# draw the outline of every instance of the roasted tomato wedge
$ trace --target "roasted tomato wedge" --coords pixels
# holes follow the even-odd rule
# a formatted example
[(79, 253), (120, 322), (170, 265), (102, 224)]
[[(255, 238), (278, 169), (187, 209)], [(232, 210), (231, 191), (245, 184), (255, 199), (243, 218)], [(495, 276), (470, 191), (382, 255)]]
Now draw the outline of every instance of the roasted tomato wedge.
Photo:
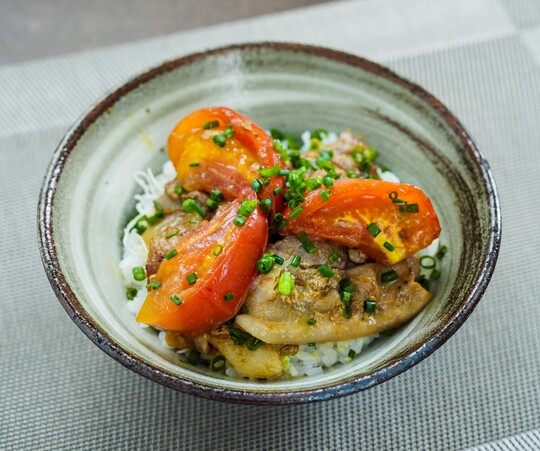
[(234, 221), (238, 216), (237, 211), (241, 205), (240, 201), (234, 201), (221, 207), (211, 221), (203, 223), (192, 233), (182, 238), (162, 262), (156, 275), (151, 278), (148, 295), (137, 317), (137, 321), (171, 331), (180, 332), (191, 335), (198, 335), (212, 330), (235, 315), (242, 304), (256, 272), (256, 262), (261, 256), (267, 243), (268, 231), (266, 216), (257, 208), (246, 219), (242, 226), (235, 225)]
[[(273, 139), (259, 126), (249, 118), (233, 110), (222, 107), (214, 107), (195, 111), (180, 121), (169, 136), (168, 145), (169, 157), (176, 169), (179, 180), (184, 188), (190, 191), (195, 190), (209, 191), (218, 188), (229, 200), (244, 196), (254, 179), (260, 178), (259, 168), (284, 167), (279, 154), (273, 147)], [(267, 185), (263, 186), (258, 198), (268, 197), (273, 201), (274, 211), (281, 207), (282, 195), (275, 196), (272, 190), (283, 185), (283, 177), (272, 177)]]
[(335, 181), (332, 189), (319, 189), (308, 193), (300, 209), (293, 211), (288, 209), (283, 213), (288, 225), (283, 229), (283, 234), (292, 233), (297, 234), (304, 232), (315, 239), (328, 239), (352, 248), (357, 248), (374, 260), (385, 265), (392, 265), (428, 246), (440, 233), (439, 221), (430, 201), (420, 188), (411, 185), (368, 179), (344, 179)]

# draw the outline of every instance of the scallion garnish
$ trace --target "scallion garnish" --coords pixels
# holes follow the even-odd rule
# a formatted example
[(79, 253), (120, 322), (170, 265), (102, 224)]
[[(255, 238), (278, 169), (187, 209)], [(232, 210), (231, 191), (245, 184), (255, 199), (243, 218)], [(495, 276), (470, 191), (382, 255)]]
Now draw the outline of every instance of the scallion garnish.
[(338, 259), (339, 257), (337, 253), (332, 253), (328, 258), (328, 263), (331, 264), (335, 263)]
[(295, 282), (290, 272), (285, 271), (281, 273), (278, 284), (278, 291), (281, 295), (285, 296), (289, 296), (292, 292), (295, 286)]
[(277, 213), (273, 215), (272, 220), (277, 223), (282, 222), (284, 218), (283, 214), (279, 213)]
[(143, 266), (137, 266), (132, 268), (132, 272), (133, 276), (136, 281), (142, 281), (146, 279), (146, 272)]
[(250, 337), (247, 341), (247, 347), (250, 351), (254, 351), (258, 349), (263, 345), (263, 341), (254, 337)]
[(213, 210), (217, 209), (218, 207), (218, 203), (215, 201), (211, 199), (207, 199), (206, 202), (207, 207)]
[(307, 322), (308, 325), (310, 326), (314, 326), (316, 323), (317, 322), (315, 318), (310, 318)]
[(181, 185), (177, 184), (174, 187), (174, 193), (178, 195), (179, 196), (185, 193), (186, 191)]
[(166, 237), (164, 238), (168, 239), (178, 234), (179, 233), (179, 229), (175, 229), (174, 231), (170, 232), (164, 236)]
[(229, 124), (223, 132), (222, 134), (224, 138), (229, 139), (233, 138), (235, 134), (235, 130), (233, 128), (231, 124)]
[(273, 142), (273, 148), (278, 152), (282, 152), (283, 150), (283, 146), (280, 140), (278, 139), (274, 139)]
[(262, 190), (263, 186), (262, 182), (258, 179), (254, 179), (251, 183), (251, 187), (258, 195)]
[(386, 241), (383, 245), (383, 247), (387, 249), (387, 250), (391, 252), (394, 251), (395, 248), (390, 242)]
[(290, 213), (289, 217), (291, 220), (298, 216), (303, 210), (303, 208), (299, 206), (298, 206)]
[(203, 123), (203, 129), (211, 129), (215, 128), (219, 126), (219, 122), (216, 120), (209, 120)]
[(284, 259), (278, 255), (276, 254), (272, 254), (272, 257), (274, 257), (275, 263), (281, 266), (284, 262)]
[(223, 246), (220, 244), (216, 244), (214, 247), (212, 252), (215, 257), (216, 255), (216, 257), (220, 255), (223, 249)]
[(309, 345), (307, 346), (314, 347), (316, 346), (316, 343), (314, 342), (311, 342), (307, 344)]
[(351, 360), (354, 359), (357, 353), (355, 350), (351, 349), (350, 348), (348, 355), (348, 356)]
[(226, 293), (223, 297), (224, 301), (229, 302), (233, 300), (234, 298), (234, 293), (230, 292), (228, 293)]
[(189, 198), (184, 201), (182, 205), (184, 210), (189, 213), (191, 212), (195, 212), (199, 214), (204, 219), (207, 215), (206, 211), (198, 204), (198, 202), (191, 198)]
[(372, 300), (365, 300), (363, 304), (364, 310), (365, 313), (371, 314), (375, 312), (376, 308), (376, 302)]
[(438, 259), (442, 259), (446, 254), (448, 249), (446, 245), (443, 245), (439, 246), (438, 250), (436, 254), (436, 255)]
[(126, 291), (126, 298), (129, 300), (134, 300), (137, 295), (138, 291), (137, 289), (133, 287), (129, 287)]
[(368, 232), (375, 238), (376, 237), (380, 234), (381, 231), (379, 227), (375, 223), (371, 223), (367, 228)]
[(440, 278), (441, 274), (441, 272), (437, 269), (436, 268), (432, 270), (430, 277), (431, 280), (438, 280)]
[(282, 193), (283, 191), (282, 187), (278, 187), (274, 189), (273, 192), (274, 195), (278, 195)]
[(334, 183), (332, 178), (328, 176), (324, 176), (326, 177), (323, 177), (323, 185), (328, 188), (332, 187)]
[(235, 218), (233, 222), (235, 226), (242, 227), (245, 223), (246, 221), (244, 217), (240, 216), (239, 216)]
[(172, 301), (177, 305), (181, 305), (183, 302), (183, 300), (178, 297), (178, 296), (174, 294), (170, 296), (171, 301)]
[(229, 334), (233, 343), (239, 346), (241, 346), (246, 343), (247, 337), (244, 331), (235, 327), (230, 327), (229, 330)]
[(214, 372), (222, 372), (225, 370), (226, 364), (226, 360), (224, 356), (222, 355), (218, 355), (212, 359), (211, 364), (211, 370)]
[(192, 350), (188, 353), (187, 362), (191, 364), (192, 365), (198, 365), (200, 361), (201, 357), (200, 353), (196, 351)]
[(320, 193), (321, 197), (324, 202), (328, 201), (329, 197), (332, 195), (332, 191), (328, 189), (329, 190), (322, 190)]
[(261, 177), (268, 178), (273, 177), (278, 175), (280, 171), (280, 167), (278, 163), (275, 166), (267, 168), (260, 168), (259, 170)]
[(268, 198), (264, 198), (259, 202), (259, 206), (263, 212), (263, 213), (267, 213), (271, 211), (272, 207), (272, 201)]
[(300, 263), (301, 259), (301, 257), (297, 255), (296, 256), (295, 255), (291, 261), (291, 266), (296, 267), (298, 267)]
[(381, 274), (381, 282), (384, 283), (389, 283), (398, 279), (398, 274), (395, 270), (391, 270)]
[(405, 207), (405, 211), (409, 213), (417, 213), (419, 212), (419, 208), (418, 204), (407, 204)]
[(195, 273), (191, 273), (187, 275), (186, 278), (189, 284), (189, 285), (193, 285), (197, 280), (197, 275)]
[(436, 266), (436, 261), (432, 256), (426, 255), (421, 257), (420, 258), (420, 266), (425, 269), (434, 269)]
[(429, 291), (430, 286), (429, 281), (426, 277), (426, 276), (422, 274), (414, 279), (414, 281), (421, 285), (426, 291)]
[(227, 142), (226, 138), (222, 135), (221, 134), (217, 134), (213, 136), (212, 137), (212, 141), (218, 146), (222, 148), (225, 147), (225, 146)]
[(318, 269), (319, 273), (326, 277), (330, 278), (334, 276), (335, 274), (335, 272), (325, 265), (321, 265)]
[(247, 314), (249, 313), (249, 309), (247, 305), (243, 304), (240, 309), (239, 312), (241, 314)]
[(222, 192), (221, 191), (217, 189), (214, 189), (210, 191), (210, 198), (215, 201), (219, 203), (223, 201), (224, 200), (224, 196)]
[(274, 256), (265, 253), (257, 262), (256, 265), (258, 271), (262, 274), (266, 274), (270, 272), (274, 266), (275, 262), (276, 261)]
[(200, 163), (198, 162), (193, 162), (188, 165), (191, 167), (196, 167), (200, 166)]
[(178, 253), (179, 252), (175, 249), (170, 250), (168, 253), (164, 255), (164, 258), (167, 260), (169, 260), (175, 257)]
[(301, 232), (301, 233), (297, 235), (297, 237), (301, 243), (303, 247), (308, 253), (312, 253), (316, 251), (316, 248), (305, 232)]
[(156, 290), (161, 287), (161, 282), (157, 280), (151, 281), (153, 282), (148, 283), (146, 287), (150, 289)]

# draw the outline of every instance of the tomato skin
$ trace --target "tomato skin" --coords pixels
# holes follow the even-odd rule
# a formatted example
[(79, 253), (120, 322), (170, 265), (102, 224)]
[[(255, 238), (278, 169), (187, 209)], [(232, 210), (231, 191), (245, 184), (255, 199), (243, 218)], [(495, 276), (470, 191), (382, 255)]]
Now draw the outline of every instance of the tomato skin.
[[(250, 185), (253, 179), (260, 177), (259, 168), (265, 168), (277, 165), (284, 169), (279, 153), (274, 149), (272, 137), (248, 117), (228, 108), (222, 107), (212, 107), (195, 111), (180, 121), (169, 136), (168, 145), (169, 157), (176, 169), (180, 183), (188, 190), (203, 190), (220, 189), (228, 200), (243, 197), (251, 190)], [(259, 195), (260, 200), (268, 196), (273, 202), (273, 211), (278, 211), (283, 205), (282, 195), (273, 195), (273, 189), (283, 186), (283, 177), (272, 177)], [(214, 136), (223, 132), (229, 125), (233, 127), (234, 137), (227, 140), (225, 147), (220, 147), (212, 141)], [(218, 121), (217, 127), (206, 130), (202, 126), (209, 121)], [(190, 163), (199, 163), (196, 167), (189, 166)]]
[[(301, 213), (290, 220), (291, 209), (285, 209), (284, 214), (287, 224), (282, 234), (297, 234), (304, 232), (315, 239), (327, 239), (352, 248), (357, 248), (376, 261), (386, 265), (392, 265), (428, 246), (440, 233), (440, 226), (437, 216), (429, 199), (420, 188), (410, 185), (370, 179), (342, 179), (334, 181), (332, 193), (327, 201), (322, 201), (321, 192), (323, 188), (306, 193)], [(397, 193), (399, 199), (410, 204), (417, 204), (419, 208), (418, 213), (400, 212), (400, 205), (389, 199), (389, 193)], [(378, 225), (380, 232), (376, 238), (368, 231), (368, 227), (372, 222)], [(389, 243), (395, 248), (391, 251), (384, 247), (384, 243)]]
[[(150, 291), (136, 319), (139, 322), (170, 331), (196, 336), (212, 330), (235, 315), (241, 306), (256, 273), (256, 262), (262, 255), (267, 243), (268, 235), (267, 217), (257, 208), (247, 219), (242, 228), (233, 224), (240, 202), (235, 201), (221, 207), (211, 221), (203, 223), (199, 228), (179, 241), (175, 247), (179, 254), (169, 260), (163, 260), (157, 273), (152, 279), (160, 281), (161, 285), (158, 289)], [(186, 276), (194, 272), (198, 278), (194, 285), (189, 285)], [(182, 305), (177, 305), (170, 299), (174, 294), (182, 300)], [(221, 253), (215, 256), (213, 251), (217, 243), (222, 245)], [(234, 293), (234, 298), (229, 301), (223, 300), (226, 293)]]

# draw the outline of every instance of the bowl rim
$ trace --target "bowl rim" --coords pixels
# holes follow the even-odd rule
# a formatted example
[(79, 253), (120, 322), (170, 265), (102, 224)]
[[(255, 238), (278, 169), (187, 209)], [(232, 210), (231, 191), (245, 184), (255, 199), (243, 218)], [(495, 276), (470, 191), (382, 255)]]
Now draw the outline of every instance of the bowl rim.
[[(332, 399), (370, 388), (396, 376), (417, 364), (436, 350), (451, 337), (470, 315), (484, 293), (494, 271), (500, 247), (502, 227), (500, 203), (494, 179), (488, 163), (464, 127), (445, 105), (419, 85), (398, 75), (388, 68), (358, 56), (324, 47), (286, 42), (258, 42), (236, 44), (199, 52), (166, 61), (137, 75), (104, 97), (84, 114), (65, 134), (55, 151), (47, 170), (40, 194), (37, 219), (41, 259), (50, 283), (60, 303), (77, 326), (103, 351), (127, 368), (151, 380), (179, 391), (209, 399), (246, 404), (295, 404)], [(67, 159), (84, 133), (100, 116), (125, 95), (152, 79), (176, 69), (214, 56), (237, 52), (262, 50), (269, 50), (302, 53), (348, 65), (372, 73), (404, 88), (430, 107), (453, 131), (482, 175), (482, 182), (488, 194), (490, 232), (483, 270), (454, 313), (434, 330), (428, 339), (379, 370), (365, 375), (319, 388), (294, 391), (278, 391), (260, 392), (248, 390), (225, 389), (183, 379), (150, 363), (141, 360), (128, 350), (116, 343), (90, 316), (78, 301), (62, 271), (57, 253), (53, 235), (54, 227), (53, 208), (57, 186)]]

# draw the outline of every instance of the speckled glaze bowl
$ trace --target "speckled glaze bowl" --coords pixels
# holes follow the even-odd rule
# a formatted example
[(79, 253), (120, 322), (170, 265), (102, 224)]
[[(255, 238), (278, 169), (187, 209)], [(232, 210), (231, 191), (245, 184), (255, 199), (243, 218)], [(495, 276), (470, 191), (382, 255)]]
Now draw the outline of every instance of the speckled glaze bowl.
[[(488, 165), (461, 124), (442, 103), (420, 87), (367, 60), (329, 49), (284, 43), (260, 43), (221, 48), (170, 61), (135, 78), (104, 98), (66, 134), (56, 151), (45, 178), (39, 205), (39, 230), (42, 260), (54, 291), (70, 317), (95, 344), (126, 367), (154, 381), (180, 391), (218, 400), (244, 403), (289, 404), (329, 399), (367, 389), (407, 370), (434, 352), (463, 324), (483, 294), (495, 267), (501, 236), (501, 218), (496, 189)], [(377, 340), (352, 362), (327, 370), (323, 375), (276, 381), (253, 381), (233, 379), (179, 362), (175, 353), (162, 348), (153, 330), (140, 328), (125, 307), (125, 288), (117, 267), (122, 254), (121, 232), (134, 210), (133, 194), (138, 190), (132, 174), (149, 166), (158, 172), (167, 156), (161, 151), (172, 128), (184, 115), (200, 107), (222, 105), (241, 110), (267, 129), (273, 127), (295, 132), (322, 127), (339, 132), (349, 126), (381, 153), (381, 163), (393, 169), (403, 180), (421, 187), (430, 195), (442, 224), (442, 241), (449, 245), (433, 300), (419, 316), (389, 337)]]

